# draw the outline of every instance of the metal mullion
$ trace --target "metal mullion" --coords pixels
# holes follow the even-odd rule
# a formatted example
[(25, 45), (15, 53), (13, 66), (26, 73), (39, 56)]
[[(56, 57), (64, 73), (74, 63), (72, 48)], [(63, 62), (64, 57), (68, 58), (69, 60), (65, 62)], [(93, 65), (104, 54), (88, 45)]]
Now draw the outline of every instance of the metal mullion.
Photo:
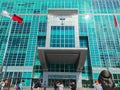
[[(14, 73), (12, 72), (8, 72), (8, 73), (7, 77), (10, 77), (10, 73)], [(7, 72), (5, 72), (6, 73), (7, 75)]]
[(99, 14), (101, 17), (101, 12), (100, 5), (98, 1), (98, 0), (97, 1), (98, 5), (100, 14)]
[(63, 8), (65, 8), (65, 0), (63, 2)]
[(112, 28), (110, 23), (110, 19), (108, 18), (109, 19), (109, 23), (111, 32), (111, 34), (113, 38), (114, 45), (117, 57), (118, 57), (117, 48), (116, 49), (115, 39), (112, 32)]
[[(19, 72), (16, 72), (17, 76), (16, 74), (17, 78), (16, 76), (17, 79), (16, 82), (17, 80), (16, 84), (17, 86), (18, 79), (19, 77), (18, 76)], [(14, 71), (14, 73), (15, 73), (15, 72)]]
[[(116, 32), (117, 36), (119, 46), (118, 44), (119, 47), (120, 44), (119, 33), (119, 29), (120, 29), (118, 25), (117, 28)], [(112, 3), (114, 12), (115, 12), (115, 8), (113, 2)], [(120, 3), (120, 2), (119, 1), (119, 3)], [(120, 15), (119, 14), (119, 16), (120, 16)], [(116, 18), (117, 20), (117, 17)]]
[(67, 8), (65, 7), (66, 3), (65, 5), (65, 0), (64, 1), (64, 8)]
[[(35, 61), (36, 55), (36, 50), (38, 49), (35, 49), (34, 57), (33, 64), (34, 64), (33, 67), (35, 64), (35, 63), (36, 59)], [(39, 16), (38, 25), (39, 27), (39, 22), (40, 18)], [(38, 29), (37, 34), (38, 36), (39, 28), (36, 28)], [(37, 42), (37, 36), (36, 38), (36, 44)], [(32, 72), (34, 72), (34, 68), (31, 69), (33, 69)], [(37, 43), (36, 46), (37, 48)], [(33, 74), (32, 77), (33, 79)], [(32, 80), (31, 81), (32, 83)]]
[[(40, 13), (42, 11), (41, 6), (42, 8), (42, 1), (40, 4)], [(35, 3), (33, 8), (35, 9)], [(36, 14), (36, 12), (34, 15), (38, 15), (40, 14)], [(33, 16), (33, 15), (32, 13), (32, 18)], [(37, 5), (38, 7), (38, 2)]]
[[(4, 55), (2, 61), (2, 65), (3, 65), (2, 67), (3, 69), (5, 57), (7, 53), (8, 47), (9, 42), (8, 44), (10, 37), (11, 33), (12, 21), (11, 21), (10, 25), (10, 29), (8, 35), (6, 45)], [(2, 78), (3, 80), (6, 70), (5, 71)], [(8, 68), (6, 67), (5, 67), (6, 69)], [(6, 63), (5, 65), (7, 65)]]
[(55, 3), (56, 3), (55, 1), (52, 7), (56, 8), (55, 7)]
[[(72, 31), (75, 33), (72, 33), (72, 38), (70, 38), (72, 41), (71, 45), (73, 46), (71, 47), (76, 47), (76, 43), (77, 45), (76, 41), (78, 40), (75, 39), (76, 35), (75, 35), (77, 30), (78, 30), (78, 33), (77, 33), (79, 36), (79, 20), (77, 24), (78, 26), (76, 29), (76, 25), (72, 22), (71, 23), (72, 26), (69, 27), (72, 27)], [(71, 17), (72, 21), (75, 21), (73, 19), (73, 17)], [(79, 42), (79, 48), (80, 46), (80, 40)], [(77, 17), (78, 19), (80, 18), (78, 17)], [(69, 31), (71, 31), (70, 29)], [(74, 43), (73, 41), (74, 39)], [(79, 37), (78, 38), (79, 40)]]
[[(111, 17), (108, 17), (110, 28), (113, 40), (114, 42), (115, 40), (112, 32), (112, 28), (110, 23), (110, 19), (109, 18)], [(109, 34), (108, 35), (109, 41), (110, 41), (112, 40), (109, 38), (111, 38)], [(114, 44), (115, 48), (116, 54), (117, 52), (115, 44), (115, 41)], [(107, 33), (109, 33), (108, 30)], [(110, 43), (111, 43), (112, 42), (110, 42)], [(109, 50), (108, 49), (108, 51), (109, 51)], [(114, 64), (115, 64), (115, 63), (114, 62)]]
[(13, 72), (11, 81), (10, 85), (12, 85), (14, 74), (16, 72)]
[[(102, 42), (101, 36), (100, 34), (100, 42), (102, 46), (101, 45), (102, 49), (102, 52), (104, 52), (102, 43), (101, 40)], [(106, 61), (102, 62), (105, 63), (105, 62)], [(106, 66), (105, 64), (104, 68)], [(105, 60), (105, 59), (104, 58), (104, 60)], [(101, 63), (101, 65), (102, 65), (102, 64)]]
[(62, 26), (60, 26), (60, 48), (62, 48), (62, 42), (61, 44), (62, 38), (62, 33), (61, 35), (62, 31)]
[[(43, 21), (42, 23), (43, 19), (42, 21), (43, 17), (39, 17), (41, 21), (40, 28), (41, 26), (40, 30), (41, 28), (40, 32), (42, 33), (43, 27)], [(42, 38), (40, 41), (40, 45), (42, 45)], [(39, 23), (38, 24), (39, 26)], [(38, 30), (38, 32), (39, 32), (39, 31)]]
[(62, 3), (61, 5), (62, 1), (63, 0), (58, 1), (60, 2), (59, 5), (60, 3), (60, 8), (62, 8)]
[[(116, 46), (114, 36), (113, 36), (115, 49), (117, 57), (118, 60), (119, 58), (119, 57)], [(120, 43), (119, 38), (119, 34), (118, 36), (119, 30), (119, 26), (118, 26), (116, 31), (118, 43), (119, 44)], [(115, 8), (113, 2), (112, 3), (112, 4), (114, 12), (115, 12)], [(115, 64), (116, 66), (116, 61)], [(113, 35), (113, 33), (111, 34)], [(119, 3), (120, 3), (120, 2), (119, 1)], [(117, 17), (116, 18), (117, 20)], [(110, 20), (109, 19), (109, 21), (110, 21)], [(111, 25), (110, 26), (111, 28)], [(115, 28), (116, 30), (116, 27)], [(118, 45), (118, 46), (119, 46), (120, 45)], [(118, 76), (117, 77), (118, 79)]]
[[(24, 22), (22, 27), (23, 31), (21, 33), (20, 39), (21, 38), (22, 38), (23, 33), (24, 29)], [(19, 44), (18, 52), (20, 50), (20, 46), (21, 42)], [(21, 61), (20, 59), (20, 63), (21, 65)], [(26, 16), (25, 15), (25, 17), (26, 17)], [(25, 40), (25, 39), (24, 38), (24, 40)]]
[(66, 45), (65, 38), (65, 25), (64, 28), (64, 49), (65, 47), (65, 43)]
[[(28, 40), (26, 52), (28, 51), (28, 49), (29, 39)], [(31, 23), (33, 23), (32, 20), (33, 20), (33, 16), (30, 18), (32, 18), (31, 21)], [(30, 31), (28, 39), (30, 36), (31, 30), (31, 29), (30, 27)], [(25, 58), (24, 65), (25, 65), (26, 60), (26, 56)], [(32, 27), (32, 24), (29, 26)], [(35, 3), (34, 6), (35, 8)], [(31, 48), (30, 47), (30, 49), (31, 49)], [(27, 53), (26, 54), (27, 56)]]
[[(99, 9), (100, 11), (100, 6), (98, 0), (97, 0)], [(101, 15), (100, 13), (99, 19), (98, 17), (97, 15), (97, 17), (99, 20), (100, 19), (101, 22)], [(101, 37), (100, 35), (100, 43), (103, 44), (103, 43), (102, 41), (101, 43), (102, 39), (101, 41)], [(102, 62), (105, 63), (105, 64), (104, 64), (106, 68), (106, 62), (107, 61)], [(103, 45), (102, 46), (102, 53), (104, 50), (103, 49)]]
[(44, 16), (41, 16), (42, 20), (41, 18), (42, 21), (40, 22), (42, 23), (41, 26), (42, 24), (41, 31), (42, 33), (43, 28)]
[(117, 0), (119, 3), (120, 6), (120, 0)]
[[(101, 37), (101, 33), (100, 35), (100, 42), (102, 46), (101, 45), (102, 49), (102, 52), (104, 52), (103, 47), (102, 43), (103, 44)], [(106, 64), (105, 61), (102, 63), (105, 63), (104, 66), (105, 68), (106, 65), (105, 64)], [(100, 30), (100, 29), (99, 28), (99, 30)], [(103, 54), (102, 53), (102, 55), (103, 55)], [(104, 60), (105, 60), (105, 59), (104, 58)]]
[(49, 6), (48, 8), (49, 2), (47, 2), (47, 12), (48, 14), (48, 10)]
[[(93, 21), (94, 19), (93, 23), (94, 21), (94, 25), (95, 29), (96, 37), (98, 37), (97, 34), (95, 24), (95, 17), (94, 17)], [(98, 53), (99, 51), (98, 55), (99, 54), (100, 66), (103, 65), (101, 63), (100, 54), (100, 50), (98, 48)], [(100, 40), (96, 40), (97, 41), (97, 45), (99, 48), (98, 41)], [(93, 7), (92, 10), (93, 12)], [(92, 5), (92, 2), (91, 3)]]
[(70, 8), (72, 8), (72, 0), (70, 0)]
[[(18, 48), (16, 55), (17, 53), (16, 58), (16, 62), (17, 62), (18, 56), (20, 46), (20, 42)], [(19, 35), (18, 37), (20, 38)], [(17, 64), (17, 63), (16, 63), (16, 64)]]
[[(99, 9), (100, 11), (100, 6), (98, 0), (97, 0)], [(99, 53), (100, 64), (102, 65), (101, 62), (100, 55)], [(95, 25), (95, 17), (94, 19), (94, 27)], [(98, 48), (98, 50), (100, 54), (100, 50)], [(98, 43), (97, 41), (97, 45), (98, 47)], [(98, 16), (97, 17), (99, 20)], [(96, 33), (96, 28), (95, 31)], [(97, 32), (96, 35), (97, 37)], [(92, 8), (92, 10), (93, 10), (93, 9)], [(101, 44), (101, 41), (100, 42)]]
[[(16, 45), (13, 49), (14, 52), (15, 50), (16, 52), (15, 48), (16, 50)], [(13, 37), (10, 39), (12, 39), (11, 41), (11, 45), (13, 41)], [(12, 53), (12, 57), (14, 60), (13, 53), (13, 52)], [(12, 49), (11, 46), (10, 47), (10, 51)], [(15, 23), (15, 28), (13, 28), (16, 29), (16, 25)], [(13, 26), (13, 21), (12, 23), (12, 28)], [(15, 31), (15, 30), (14, 31), (13, 35), (14, 35)], [(15, 61), (14, 63), (16, 64)], [(11, 62), (12, 62), (12, 61), (11, 60)]]
[[(1, 38), (2, 38), (4, 34), (2, 33), (0, 37)], [(1, 19), (1, 23), (0, 26), (2, 26), (2, 21), (4, 21), (0, 18)], [(0, 50), (1, 50), (0, 53), (1, 56), (2, 52), (2, 48)], [(2, 64), (2, 59), (1, 62)], [(2, 44), (1, 48), (2, 46), (3, 46)], [(0, 15), (0, 17), (1, 17), (1, 16)], [(4, 38), (5, 38), (5, 37), (4, 36)], [(3, 45), (3, 42), (2, 43)]]
[[(88, 29), (88, 25), (86, 23), (87, 29)], [(89, 40), (89, 38), (88, 39), (89, 42), (91, 42), (91, 40)], [(92, 38), (92, 42), (93, 42), (93, 38)], [(90, 34), (91, 34), (91, 31)], [(92, 46), (90, 45), (90, 46)], [(90, 39), (91, 39), (91, 38)], [(81, 47), (81, 46), (80, 47)], [(91, 53), (90, 53), (91, 54)], [(91, 57), (90, 58), (91, 58)], [(96, 63), (96, 62), (95, 63)]]
[[(17, 24), (15, 22), (15, 26), (13, 36), (15, 33), (15, 29), (16, 31)], [(14, 51), (16, 51), (16, 45), (13, 50)], [(16, 59), (15, 61), (15, 66), (16, 64)], [(12, 37), (12, 41), (13, 43), (13, 39)], [(12, 24), (12, 26), (13, 26), (13, 25)], [(11, 47), (10, 48), (11, 50)]]
[[(108, 47), (105, 35), (105, 32), (103, 30), (103, 35), (105, 42), (106, 49), (108, 58), (109, 64), (110, 66), (106, 68), (109, 69), (109, 67), (111, 67), (110, 59), (108, 51)], [(101, 18), (102, 24), (102, 30), (103, 28), (103, 18)]]
[(68, 38), (68, 46), (70, 49), (70, 35), (69, 34), (70, 30), (70, 26), (68, 26), (68, 36), (67, 34)]
[[(109, 58), (110, 67), (111, 67), (111, 63), (110, 63), (110, 57), (108, 52), (109, 52), (108, 47), (107, 47), (108, 58)], [(105, 1), (106, 10), (108, 14), (107, 5), (106, 1), (104, 0)], [(106, 46), (108, 46), (106, 42)], [(107, 17), (109, 17), (109, 15)], [(108, 18), (109, 19), (109, 18)], [(107, 33), (108, 34), (108, 33)], [(109, 35), (108, 35), (109, 36)], [(108, 68), (109, 69), (109, 68)]]
[[(35, 58), (36, 55), (35, 54), (37, 53), (34, 53), (34, 60)], [(35, 5), (34, 6), (35, 8)], [(36, 17), (35, 18), (36, 20)], [(39, 21), (39, 20), (38, 19), (38, 21)], [(39, 26), (39, 23), (38, 24)], [(34, 34), (33, 33), (33, 35), (34, 35)], [(37, 42), (37, 39), (36, 40)], [(32, 43), (33, 43), (33, 42), (32, 41)], [(37, 47), (37, 44), (36, 45)], [(31, 47), (31, 49), (32, 49), (32, 48)], [(29, 60), (29, 62), (30, 62), (30, 61)]]
[[(15, 54), (17, 54), (16, 56), (15, 65), (16, 67), (17, 62), (18, 52), (18, 51), (13, 54), (17, 53)], [(15, 27), (14, 33), (15, 31), (16, 30), (17, 30)], [(16, 52), (16, 45), (14, 49), (15, 49)], [(19, 35), (15, 36), (18, 37), (19, 37)], [(17, 28), (17, 23), (16, 26)], [(18, 45), (17, 47), (19, 48)], [(12, 38), (12, 40), (13, 40), (13, 39)]]
[[(100, 43), (102, 46), (101, 47), (101, 51), (104, 52), (102, 43), (101, 34), (99, 34)], [(105, 63), (104, 61), (103, 63)], [(99, 30), (100, 30), (100, 29), (99, 28)], [(100, 33), (100, 32), (99, 31), (99, 33)], [(101, 63), (101, 65), (102, 65), (102, 64)]]
[(106, 8), (107, 14), (108, 12), (108, 10), (106, 0), (104, 0)]
[[(120, 44), (120, 40), (119, 40), (119, 26), (117, 26), (117, 30), (115, 30), (117, 35), (118, 44)], [(117, 51), (116, 45), (115, 42), (114, 42), (114, 45), (115, 45), (115, 50), (116, 50), (116, 53), (119, 60), (118, 52)], [(113, 9), (115, 13), (115, 8), (113, 2), (112, 2)], [(110, 27), (112, 26), (110, 25)], [(112, 35), (114, 34), (112, 33)], [(113, 38), (115, 37), (113, 36)], [(114, 39), (114, 41), (116, 40)], [(117, 16), (116, 19), (117, 19)], [(115, 28), (116, 29), (116, 27)], [(110, 21), (110, 20), (109, 20)], [(118, 46), (119, 46), (119, 45)]]
[[(4, 62), (5, 57), (7, 53), (8, 45), (9, 40), (8, 39), (10, 38), (9, 34), (11, 33), (11, 28), (10, 30), (7, 37), (7, 42), (5, 49), (4, 55), (2, 61), (2, 65), (1, 63), (2, 67), (1, 66), (2, 69), (0, 70), (3, 70)], [(7, 2), (6, 8), (9, 4)], [(10, 28), (11, 26), (13, 24), (10, 24)], [(4, 77), (4, 73), (3, 75), (2, 79)], [(8, 31), (8, 27), (7, 25), (7, 29)], [(7, 35), (7, 30), (6, 33)], [(6, 34), (5, 37), (6, 39)], [(0, 16), (2, 16), (1, 14)], [(3, 19), (2, 21), (4, 21)], [(12, 23), (12, 22), (11, 21), (11, 23)], [(2, 24), (2, 23), (1, 22), (1, 24)], [(4, 34), (3, 33), (3, 35), (4, 35)], [(6, 62), (6, 61), (5, 60), (5, 62)]]

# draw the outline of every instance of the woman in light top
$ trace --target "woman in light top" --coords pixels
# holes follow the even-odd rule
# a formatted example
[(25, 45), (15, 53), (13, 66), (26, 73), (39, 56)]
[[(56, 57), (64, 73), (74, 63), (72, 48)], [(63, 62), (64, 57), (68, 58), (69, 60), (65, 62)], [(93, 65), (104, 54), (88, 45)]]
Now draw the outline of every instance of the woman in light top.
[(97, 79), (95, 82), (95, 84), (93, 84), (94, 88), (96, 88), (96, 90), (103, 90), (102, 86), (101, 85)]
[(63, 90), (64, 85), (63, 84), (62, 82), (58, 83), (57, 85), (59, 89), (59, 90)]

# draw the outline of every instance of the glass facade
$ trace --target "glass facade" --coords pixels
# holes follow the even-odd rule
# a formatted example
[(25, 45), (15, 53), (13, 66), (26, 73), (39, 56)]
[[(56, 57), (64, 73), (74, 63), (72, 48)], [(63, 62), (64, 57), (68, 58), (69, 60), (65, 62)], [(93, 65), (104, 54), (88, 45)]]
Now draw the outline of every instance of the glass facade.
[[(88, 51), (85, 64), (82, 71), (82, 86), (85, 87), (91, 87), (92, 83), (97, 79), (100, 72), (104, 69), (108, 69), (111, 71), (113, 79), (116, 83), (120, 82), (120, 25), (119, 27), (120, 21), (120, 0), (59, 0), (9, 0), (11, 1), (5, 0), (0, 0), (0, 11), (5, 10), (12, 14), (16, 13), (16, 14), (20, 15), (23, 19), (23, 23), (22, 24), (18, 24), (18, 23), (6, 17), (2, 16), (0, 16), (0, 63), (3, 73), (3, 77), (1, 78), (10, 77), (12, 80), (11, 84), (16, 84), (18, 81), (23, 80), (25, 81), (24, 86), (30, 86), (31, 82), (33, 78), (42, 78), (43, 72), (40, 61), (38, 57), (38, 53), (36, 49), (38, 47), (46, 47), (46, 33), (48, 28), (46, 24), (50, 22), (49, 21), (47, 17), (49, 8), (50, 9), (58, 9), (56, 10), (63, 9), (61, 10), (68, 9), (77, 9), (78, 11), (78, 18), (79, 40), (79, 47), (83, 48), (87, 47), (89, 51)], [(50, 47), (52, 48), (56, 47), (61, 48), (75, 48), (75, 27), (73, 26), (66, 26), (62, 25), (60, 26), (51, 26), (50, 41)], [(114, 14), (117, 20), (118, 26), (114, 26)], [(53, 65), (53, 67), (49, 66), (49, 67), (54, 68), (53, 70), (58, 67), (58, 69), (60, 65)], [(68, 70), (64, 72), (70, 72), (69, 68)], [(88, 19), (85, 15), (89, 15)], [(70, 69), (74, 71), (74, 66), (73, 69)], [(67, 65), (64, 67), (63, 68), (67, 67)], [(61, 71), (63, 71), (62, 68)], [(17, 68), (16, 70), (14, 69)]]
[(51, 40), (50, 43), (50, 47), (67, 47), (65, 48), (70, 47), (72, 47), (70, 48), (75, 47), (75, 41), (74, 28), (73, 26), (52, 26), (51, 29), (51, 38), (50, 36)]

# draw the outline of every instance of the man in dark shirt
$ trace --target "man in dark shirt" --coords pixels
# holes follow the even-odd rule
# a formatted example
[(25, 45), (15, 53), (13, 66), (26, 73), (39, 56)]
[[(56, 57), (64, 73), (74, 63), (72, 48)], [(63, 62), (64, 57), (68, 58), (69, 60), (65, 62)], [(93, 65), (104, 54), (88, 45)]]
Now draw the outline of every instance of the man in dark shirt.
[(38, 80), (35, 84), (34, 88), (39, 88), (41, 90), (42, 86), (42, 84), (41, 80)]
[(60, 82), (58, 81), (57, 80), (54, 84), (54, 90), (59, 90), (58, 86), (56, 85)]
[(74, 81), (73, 81), (71, 85), (70, 86), (71, 90), (76, 90), (76, 85)]

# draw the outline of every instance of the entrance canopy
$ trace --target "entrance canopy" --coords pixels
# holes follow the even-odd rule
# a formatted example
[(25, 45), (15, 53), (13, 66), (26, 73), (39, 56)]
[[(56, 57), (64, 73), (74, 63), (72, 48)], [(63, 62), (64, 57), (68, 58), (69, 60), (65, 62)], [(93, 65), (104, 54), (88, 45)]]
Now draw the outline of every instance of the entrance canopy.
[(73, 64), (77, 65), (77, 67), (76, 71), (79, 72), (81, 71), (83, 66), (85, 62), (87, 50), (87, 48), (42, 48), (38, 47), (38, 54), (42, 67), (44, 71), (48, 71), (48, 66), (46, 65), (53, 64)]

